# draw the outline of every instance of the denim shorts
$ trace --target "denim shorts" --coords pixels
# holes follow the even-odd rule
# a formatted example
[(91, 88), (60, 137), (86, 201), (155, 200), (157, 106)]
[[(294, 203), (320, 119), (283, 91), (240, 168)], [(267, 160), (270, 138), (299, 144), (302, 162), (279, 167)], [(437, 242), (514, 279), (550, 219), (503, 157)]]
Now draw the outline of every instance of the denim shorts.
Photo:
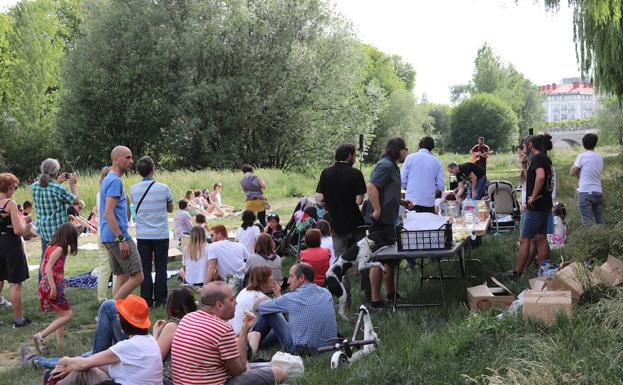
[(530, 210), (524, 212), (523, 217), (520, 233), (520, 238), (527, 239), (532, 239), (537, 234), (547, 234), (548, 222), (548, 216), (551, 215), (551, 211), (528, 211)]

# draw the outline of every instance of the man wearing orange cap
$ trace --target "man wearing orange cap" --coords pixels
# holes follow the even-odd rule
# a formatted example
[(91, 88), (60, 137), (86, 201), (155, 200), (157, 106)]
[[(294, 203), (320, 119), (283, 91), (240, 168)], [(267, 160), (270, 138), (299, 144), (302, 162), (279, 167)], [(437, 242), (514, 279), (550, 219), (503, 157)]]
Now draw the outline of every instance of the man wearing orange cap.
[[(57, 366), (50, 374), (51, 378), (56, 381), (58, 385), (76, 384), (81, 385), (95, 384), (111, 380), (120, 385), (161, 385), (163, 365), (160, 349), (156, 341), (149, 333), (150, 322), (148, 305), (144, 299), (131, 293), (126, 299), (115, 300), (115, 307), (119, 316), (119, 322), (123, 331), (129, 338), (119, 342), (106, 350), (87, 357), (63, 357)], [(106, 367), (104, 371), (101, 367)]]
[(256, 385), (280, 383), (286, 378), (283, 370), (277, 367), (254, 369), (249, 369), (247, 358), (247, 335), (255, 321), (255, 315), (246, 313), (238, 340), (231, 325), (227, 321), (233, 318), (236, 304), (233, 291), (227, 284), (221, 281), (213, 281), (204, 286), (201, 293), (201, 309), (184, 316), (176, 330), (171, 349), (172, 371), (172, 376), (174, 384), (192, 385), (196, 384), (231, 385)]

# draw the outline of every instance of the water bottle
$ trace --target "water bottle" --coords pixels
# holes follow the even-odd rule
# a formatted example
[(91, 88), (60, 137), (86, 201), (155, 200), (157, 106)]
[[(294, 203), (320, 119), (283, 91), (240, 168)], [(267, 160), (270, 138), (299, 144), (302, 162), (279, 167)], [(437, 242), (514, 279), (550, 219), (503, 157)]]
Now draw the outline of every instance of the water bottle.
[(464, 223), (467, 225), (473, 225), (474, 223), (474, 211), (476, 206), (475, 201), (472, 201), (474, 200), (467, 198), (469, 199), (464, 200), (462, 206), (464, 218)]

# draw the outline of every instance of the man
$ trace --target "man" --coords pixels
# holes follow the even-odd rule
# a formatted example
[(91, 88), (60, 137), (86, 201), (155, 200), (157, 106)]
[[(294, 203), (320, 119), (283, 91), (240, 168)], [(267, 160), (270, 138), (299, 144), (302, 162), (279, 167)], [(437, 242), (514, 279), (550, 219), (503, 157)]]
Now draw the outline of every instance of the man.
[[(405, 142), (402, 138), (393, 138), (387, 142), (384, 155), (376, 164), (367, 186), (367, 193), (373, 211), (371, 215), (372, 225), (369, 230), (368, 238), (374, 242), (374, 251), (381, 247), (395, 243), (396, 239), (395, 229), (398, 218), (400, 204), (410, 209), (414, 207), (411, 201), (401, 199), (401, 175), (397, 163), (402, 163), (406, 158), (408, 151)], [(385, 306), (381, 296), (381, 280), (385, 282), (386, 295), (388, 299), (393, 298), (395, 293), (394, 276), (394, 269), (395, 263), (385, 263), (383, 272), (380, 267), (370, 267), (371, 299), (371, 309), (380, 309)]]
[(467, 196), (469, 199), (480, 200), (485, 195), (486, 191), (487, 179), (484, 170), (479, 166), (473, 163), (464, 163), (460, 165), (452, 161), (448, 166), (448, 171), (452, 174), (456, 176), (459, 185), (455, 191), (456, 197), (462, 197), (465, 191), (467, 187)]
[(431, 154), (434, 147), (434, 139), (428, 135), (420, 141), (418, 152), (407, 156), (401, 173), (401, 181), (402, 187), (406, 189), (406, 199), (414, 203), (414, 208), (416, 212), (424, 212), (435, 213), (435, 207), (434, 207), (436, 192), (444, 190), (444, 176), (441, 161)]
[[(363, 202), (366, 191), (366, 185), (362, 172), (352, 167), (356, 159), (356, 151), (354, 145), (346, 143), (338, 146), (335, 153), (335, 163), (322, 171), (317, 187), (317, 201), (324, 204), (329, 214), (329, 220), (333, 232), (332, 237), (335, 254), (333, 258), (338, 258), (351, 246), (365, 236), (365, 231), (359, 228), (365, 223), (359, 207)], [(368, 270), (360, 272), (361, 282), (361, 288), (369, 300), (370, 288)], [(348, 305), (350, 305), (350, 282), (347, 274), (343, 280), (348, 296)]]
[[(41, 246), (42, 250), (41, 261), (44, 260), (45, 249), (59, 226), (68, 222), (67, 209), (73, 204), (79, 202), (78, 188), (77, 185), (78, 178), (76, 173), (71, 174), (68, 179), (66, 173), (60, 173), (60, 164), (56, 159), (48, 158), (42, 162), (40, 168), (41, 174), (38, 181), (32, 184), (31, 189), (34, 202), (37, 208), (37, 231), (41, 238)], [(67, 179), (69, 183), (70, 191), (61, 185)], [(41, 267), (39, 270), (39, 281), (41, 278)]]
[[(288, 282), (291, 291), (283, 295), (278, 284), (273, 285), (275, 298), (269, 301), (266, 297), (262, 298), (256, 308), (261, 317), (254, 329), (265, 336), (272, 329), (281, 345), (289, 352), (294, 354), (303, 353), (316, 353), (318, 348), (331, 345), (333, 339), (337, 337), (337, 330), (336, 319), (332, 296), (327, 289), (314, 284), (314, 270), (310, 264), (303, 262), (292, 265), (289, 271)], [(284, 319), (284, 314), (288, 314), (288, 320)]]
[(552, 173), (552, 164), (545, 152), (543, 135), (533, 135), (526, 139), (526, 149), (532, 156), (526, 175), (526, 192), (527, 200), (520, 233), (520, 242), (515, 269), (508, 273), (508, 278), (513, 279), (521, 275), (530, 262), (530, 250), (531, 240), (535, 237), (538, 259), (538, 266), (542, 263), (545, 257), (550, 252), (546, 237), (549, 216), (552, 208), (551, 183)]
[(81, 216), (80, 212), (84, 209), (85, 205), (84, 201), (81, 200), (75, 203), (67, 209), (67, 213), (69, 222), (73, 224), (77, 229), (79, 234), (85, 232), (97, 233), (97, 230), (94, 226)]
[(486, 168), (488, 155), (490, 150), (488, 146), (484, 142), (484, 137), (479, 137), (477, 144), (473, 146), (470, 152), (472, 159), (476, 159), (474, 163), (481, 167), (486, 173)]
[(212, 242), (208, 248), (208, 270), (206, 275), (205, 284), (210, 282), (219, 278), (228, 282), (232, 282), (236, 285), (241, 285), (244, 278), (244, 274), (243, 270), (247, 259), (250, 255), (246, 247), (241, 243), (229, 241), (227, 231), (224, 225), (217, 225), (211, 228), (212, 234)]
[(596, 224), (604, 224), (603, 211), (603, 199), (601, 183), (601, 177), (603, 170), (603, 157), (595, 151), (595, 149), (598, 139), (597, 135), (589, 133), (582, 138), (582, 144), (586, 151), (578, 155), (571, 169), (571, 175), (579, 178), (578, 190), (578, 207), (580, 212), (582, 224), (585, 226), (591, 226), (594, 218)]
[(246, 315), (237, 341), (233, 328), (227, 321), (234, 317), (236, 303), (233, 291), (226, 283), (217, 281), (208, 284), (201, 289), (201, 309), (188, 314), (181, 320), (173, 338), (171, 350), (172, 376), (174, 384), (186, 385), (201, 384), (227, 385), (260, 384), (272, 385), (276, 382), (280, 383), (286, 378), (283, 370), (277, 367), (254, 369), (248, 369), (247, 354), (247, 335), (255, 320), (255, 315)]
[[(136, 169), (143, 178), (141, 182), (131, 186), (130, 191), (131, 198), (135, 205), (135, 215), (137, 246), (142, 262), (142, 269), (145, 276), (141, 286), (141, 295), (146, 301), (150, 307), (155, 303), (156, 307), (166, 305), (167, 295), (167, 267), (169, 243), (168, 220), (167, 212), (173, 212), (173, 198), (171, 190), (166, 184), (158, 183), (154, 180), (154, 161), (148, 155), (137, 160)], [(155, 266), (155, 286), (152, 280), (152, 258)]]
[(118, 299), (125, 299), (144, 279), (142, 268), (141, 259), (134, 241), (128, 231), (129, 212), (126, 195), (120, 178), (129, 170), (133, 163), (132, 153), (129, 148), (122, 146), (117, 146), (111, 152), (112, 167), (107, 175), (100, 184), (100, 200), (99, 204), (100, 232), (101, 241), (107, 251), (111, 268), (113, 274), (117, 275), (113, 289), (113, 298)]

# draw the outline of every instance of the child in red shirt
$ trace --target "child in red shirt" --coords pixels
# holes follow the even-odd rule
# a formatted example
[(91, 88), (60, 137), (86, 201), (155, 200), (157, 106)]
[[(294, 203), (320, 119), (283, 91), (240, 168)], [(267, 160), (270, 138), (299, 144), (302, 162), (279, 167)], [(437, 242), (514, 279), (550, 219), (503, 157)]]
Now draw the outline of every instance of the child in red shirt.
[(330, 249), (320, 247), (322, 234), (319, 229), (308, 229), (305, 234), (305, 242), (307, 249), (300, 252), (300, 261), (308, 263), (314, 268), (314, 283), (321, 286), (324, 286), (325, 275), (330, 265), (330, 261), (331, 253)]

